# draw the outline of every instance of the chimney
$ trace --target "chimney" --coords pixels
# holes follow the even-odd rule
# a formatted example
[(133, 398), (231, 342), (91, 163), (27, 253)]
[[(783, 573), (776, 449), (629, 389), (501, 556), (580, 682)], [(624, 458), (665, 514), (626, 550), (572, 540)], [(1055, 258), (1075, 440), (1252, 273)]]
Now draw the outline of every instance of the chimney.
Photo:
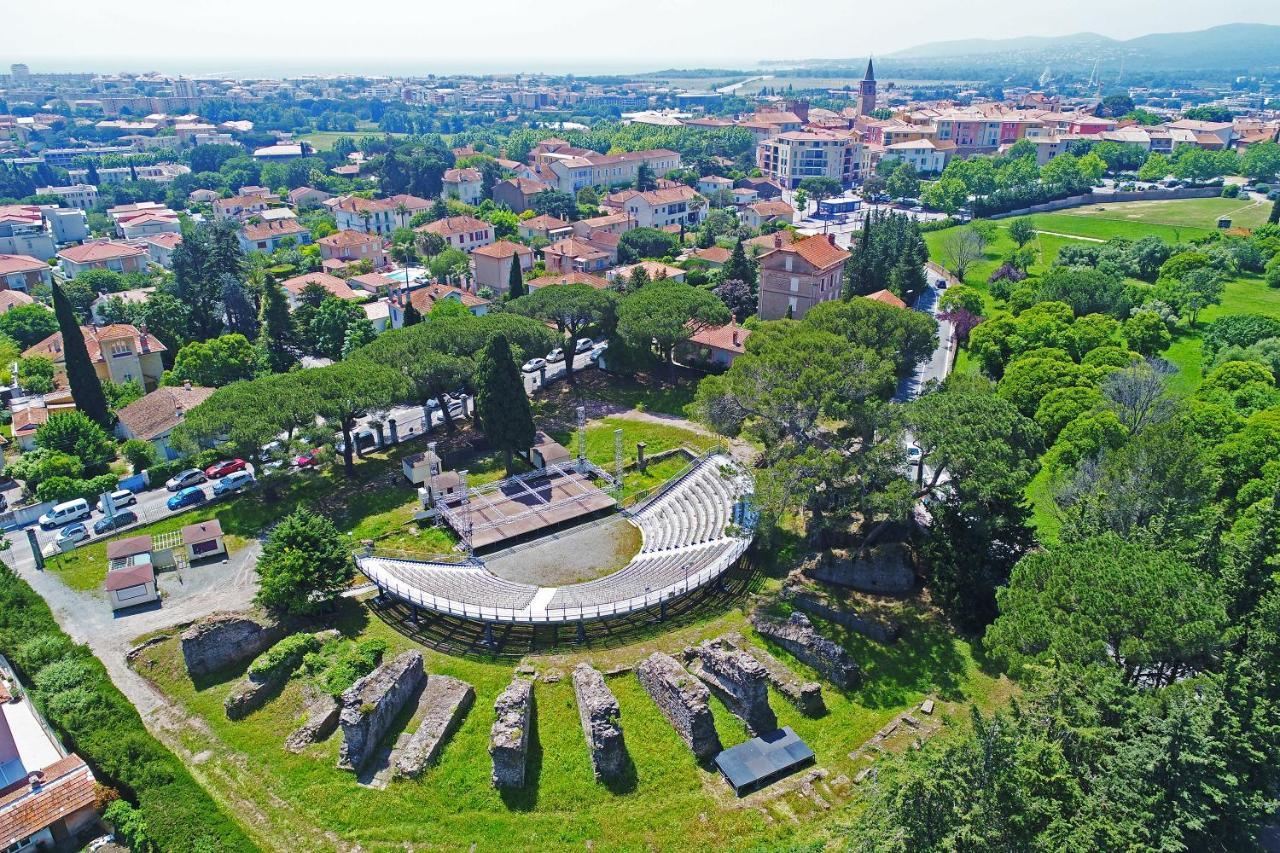
[(183, 381), (183, 386), (184, 390), (190, 391), (192, 388), (192, 382), (188, 379)]
[(827, 234), (827, 239), (830, 245), (836, 248), (836, 242), (834, 234)]
[(734, 347), (740, 346), (740, 333), (738, 329), (734, 329), (732, 333), (732, 343)]
[(782, 238), (780, 232), (774, 232), (774, 248), (781, 248), (782, 244)]

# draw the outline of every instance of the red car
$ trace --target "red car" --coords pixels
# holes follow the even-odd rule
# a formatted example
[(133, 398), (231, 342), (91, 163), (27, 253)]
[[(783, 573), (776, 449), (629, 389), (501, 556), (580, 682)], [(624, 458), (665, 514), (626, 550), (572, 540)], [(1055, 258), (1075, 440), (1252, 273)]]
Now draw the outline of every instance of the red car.
[(211, 480), (221, 478), (229, 474), (240, 471), (245, 470), (247, 464), (241, 459), (237, 458), (230, 460), (225, 460), (214, 464), (208, 467), (205, 471), (205, 475)]
[(305, 452), (295, 457), (293, 461), (294, 465), (300, 468), (314, 467), (318, 465), (320, 461), (320, 450), (317, 448)]

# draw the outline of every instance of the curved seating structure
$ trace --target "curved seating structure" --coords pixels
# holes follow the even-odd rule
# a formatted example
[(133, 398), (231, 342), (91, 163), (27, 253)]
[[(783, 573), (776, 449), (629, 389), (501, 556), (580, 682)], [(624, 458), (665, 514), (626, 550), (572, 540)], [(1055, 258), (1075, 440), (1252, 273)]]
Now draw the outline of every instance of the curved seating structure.
[(620, 617), (656, 606), (712, 583), (738, 560), (751, 544), (751, 529), (735, 526), (735, 509), (751, 491), (751, 476), (729, 457), (718, 452), (700, 459), (641, 508), (631, 510), (630, 521), (639, 529), (643, 543), (639, 551), (624, 568), (592, 581), (560, 587), (543, 587), (507, 581), (491, 573), (480, 559), (455, 564), (363, 556), (356, 559), (362, 572), (385, 593), (431, 611), (483, 622), (531, 624), (564, 624)]

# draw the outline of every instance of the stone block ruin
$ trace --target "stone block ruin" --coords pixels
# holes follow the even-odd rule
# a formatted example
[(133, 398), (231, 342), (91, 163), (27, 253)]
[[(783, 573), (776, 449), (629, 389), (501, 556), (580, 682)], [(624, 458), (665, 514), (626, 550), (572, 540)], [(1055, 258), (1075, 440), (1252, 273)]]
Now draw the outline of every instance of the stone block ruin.
[(805, 572), (813, 579), (870, 593), (890, 595), (908, 595), (914, 592), (917, 584), (909, 550), (901, 543), (890, 542), (873, 547), (867, 555), (854, 554), (846, 556), (831, 555)]
[(528, 749), (530, 741), (534, 702), (532, 681), (516, 678), (500, 695), (495, 704), (496, 719), (491, 730), (489, 751), (492, 759), (492, 785), (497, 788), (519, 788), (524, 786)]
[(418, 704), (424, 713), (418, 727), (405, 746), (400, 750), (395, 762), (396, 774), (411, 778), (419, 776), (429, 764), (435, 761), (446, 740), (456, 729), (474, 702), (474, 690), (471, 685), (449, 676), (428, 675), (425, 689)]
[(187, 673), (194, 678), (211, 674), (253, 658), (284, 637), (286, 632), (284, 627), (277, 623), (265, 620), (259, 621), (240, 614), (213, 614), (191, 625), (181, 634), (181, 647)]
[(847, 690), (855, 688), (860, 681), (860, 668), (851, 660), (843, 647), (818, 633), (804, 614), (794, 611), (787, 620), (780, 620), (758, 613), (752, 614), (751, 621), (758, 633), (781, 646), (801, 661), (811, 666), (840, 689)]
[(324, 693), (311, 700), (305, 708), (306, 720), (285, 739), (285, 750), (296, 753), (300, 752), (310, 745), (324, 740), (336, 730), (339, 718), (340, 706), (337, 700)]
[(723, 701), (730, 711), (743, 720), (752, 735), (758, 735), (778, 729), (777, 718), (769, 704), (767, 673), (755, 658), (733, 646), (721, 637), (698, 644), (687, 650), (685, 655), (690, 671), (708, 686)]
[(340, 750), (338, 768), (358, 771), (372, 758), (395, 718), (420, 687), (424, 679), (423, 660), (420, 651), (412, 650), (401, 654), (358, 680), (342, 694), (339, 720), (342, 727), (344, 740)]
[(833, 606), (814, 593), (794, 586), (789, 586), (784, 589), (784, 595), (798, 609), (808, 614), (842, 626), (878, 642), (885, 643), (895, 643), (898, 639), (901, 631), (897, 624), (876, 619), (864, 617), (849, 609)]
[(708, 759), (718, 754), (722, 749), (709, 705), (710, 695), (709, 689), (683, 668), (677, 660), (666, 654), (655, 652), (637, 666), (637, 675), (640, 683), (653, 699), (664, 715), (699, 759)]
[(739, 650), (752, 656), (764, 669), (769, 682), (792, 704), (808, 716), (822, 716), (826, 711), (821, 691), (821, 685), (817, 682), (801, 680), (784, 664), (765, 651), (748, 643), (742, 635), (735, 632), (727, 635), (724, 639)]
[(606, 684), (603, 675), (584, 661), (573, 670), (572, 680), (580, 718), (596, 778), (603, 781), (617, 779), (623, 772), (626, 765), (627, 755), (620, 721), (620, 708), (617, 700)]

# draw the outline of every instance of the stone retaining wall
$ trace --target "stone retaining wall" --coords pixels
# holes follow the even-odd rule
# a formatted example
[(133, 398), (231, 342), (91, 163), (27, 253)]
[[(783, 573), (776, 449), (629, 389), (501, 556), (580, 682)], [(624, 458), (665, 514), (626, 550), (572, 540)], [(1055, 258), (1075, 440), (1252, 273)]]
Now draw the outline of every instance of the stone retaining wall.
[(533, 682), (516, 677), (500, 695), (495, 703), (496, 718), (491, 730), (489, 751), (492, 759), (492, 785), (497, 788), (521, 788), (524, 784), (534, 705)]
[(912, 593), (916, 586), (915, 573), (906, 547), (899, 543), (887, 543), (873, 548), (867, 557), (843, 557), (830, 556), (805, 570), (806, 574), (816, 580), (877, 594), (903, 595)]
[(419, 776), (427, 765), (436, 759), (444, 743), (457, 727), (470, 709), (474, 701), (474, 690), (471, 685), (451, 677), (440, 675), (427, 675), (427, 682), (420, 705), (426, 705), (426, 711), (421, 722), (409, 741), (400, 752), (396, 765), (397, 774), (412, 778)]
[(342, 727), (344, 740), (339, 753), (338, 768), (359, 771), (375, 753), (378, 745), (405, 704), (417, 691), (424, 678), (422, 654), (415, 649), (401, 654), (355, 682), (341, 697), (341, 710), (339, 720)]
[(861, 617), (853, 611), (832, 607), (812, 593), (788, 587), (786, 595), (796, 608), (806, 613), (840, 625), (881, 643), (893, 643), (898, 640), (900, 633), (899, 626), (891, 622), (887, 623)]
[(800, 680), (787, 666), (764, 650), (750, 644), (740, 634), (734, 633), (725, 638), (736, 648), (753, 657), (765, 670), (770, 683), (790, 702), (808, 716), (820, 716), (827, 711), (821, 693), (821, 685), (817, 682), (805, 682)]
[(580, 664), (573, 670), (572, 680), (585, 739), (588, 746), (595, 775), (598, 780), (616, 779), (623, 772), (626, 762), (626, 750), (620, 723), (620, 708), (616, 698), (609, 689), (601, 673), (585, 662)]
[(326, 694), (318, 697), (308, 704), (306, 711), (306, 721), (286, 738), (284, 746), (287, 751), (298, 753), (310, 745), (324, 740), (337, 728), (340, 706), (334, 698)]
[(259, 621), (242, 614), (223, 614), (211, 615), (195, 623), (185, 630), (181, 637), (182, 652), (188, 674), (193, 677), (207, 675), (253, 658), (285, 636), (285, 628), (276, 622)]
[(672, 725), (699, 759), (709, 758), (719, 753), (722, 748), (709, 705), (710, 694), (708, 688), (686, 671), (674, 658), (656, 651), (637, 666), (637, 675), (640, 682)]
[(751, 656), (735, 648), (721, 637), (700, 644), (688, 650), (687, 659), (692, 659), (690, 670), (724, 701), (729, 710), (744, 721), (751, 734), (758, 735), (776, 730), (778, 726), (777, 719), (769, 704), (767, 674), (764, 668)]
[(803, 613), (793, 612), (787, 620), (780, 620), (757, 613), (752, 615), (751, 621), (758, 633), (786, 649), (798, 659), (811, 666), (839, 688), (847, 690), (856, 687), (860, 680), (859, 668), (850, 658), (844, 648), (816, 632), (808, 618)]

